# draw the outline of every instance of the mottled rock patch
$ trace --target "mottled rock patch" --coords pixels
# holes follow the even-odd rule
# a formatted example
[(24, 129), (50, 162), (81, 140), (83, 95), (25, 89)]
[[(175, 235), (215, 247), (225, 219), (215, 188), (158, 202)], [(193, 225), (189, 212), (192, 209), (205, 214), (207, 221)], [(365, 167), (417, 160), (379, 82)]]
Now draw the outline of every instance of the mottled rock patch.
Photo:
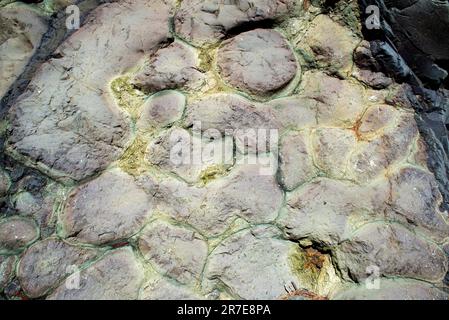
[(82, 185), (71, 194), (64, 213), (61, 218), (64, 237), (74, 237), (81, 242), (95, 244), (102, 244), (130, 237), (140, 229), (151, 213), (151, 202), (149, 196), (135, 183), (134, 178), (118, 169), (116, 169), (106, 172), (96, 179)]
[(15, 217), (5, 219), (0, 222), (0, 251), (5, 252), (10, 251), (14, 251), (22, 249), (33, 242), (37, 240), (39, 236), (39, 231), (35, 222), (32, 220), (15, 216)]
[(292, 50), (289, 47), (285, 39), (277, 32), (273, 30), (257, 29), (240, 34), (232, 39), (224, 41), (217, 54), (217, 63), (220, 70), (220, 75), (232, 86), (240, 90), (255, 94), (262, 95), (268, 94), (276, 91), (286, 86), (293, 78), (299, 68)]
[(72, 273), (78, 272), (82, 264), (95, 257), (97, 253), (96, 250), (80, 247), (73, 246), (57, 239), (50, 238), (39, 242), (29, 248), (21, 259), (19, 264), (17, 276), (25, 293), (32, 298), (36, 298), (44, 295), (51, 289), (56, 286), (64, 279)]

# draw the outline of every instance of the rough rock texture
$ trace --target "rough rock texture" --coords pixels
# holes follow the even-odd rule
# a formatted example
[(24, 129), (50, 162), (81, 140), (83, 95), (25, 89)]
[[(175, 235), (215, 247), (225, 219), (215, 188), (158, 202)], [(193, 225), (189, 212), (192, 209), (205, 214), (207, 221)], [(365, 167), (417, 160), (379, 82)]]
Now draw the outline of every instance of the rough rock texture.
[(0, 79), (0, 99), (6, 94), (9, 88), (24, 70), (26, 65), (39, 46), (43, 35), (48, 28), (46, 19), (35, 11), (28, 7), (15, 4), (11, 4), (1, 9), (0, 15), (0, 24), (1, 28), (0, 37), (0, 68), (2, 71), (2, 76)]
[(132, 79), (132, 83), (143, 90), (152, 91), (158, 91), (166, 89), (193, 89), (201, 83), (202, 74), (198, 69), (199, 61), (196, 53), (186, 45), (180, 42), (174, 42), (166, 47), (158, 50), (155, 54), (148, 59)]
[(0, 170), (0, 197), (3, 197), (8, 191), (10, 187), (10, 179), (7, 173), (2, 170)]
[(154, 277), (147, 282), (143, 287), (142, 292), (139, 298), (143, 300), (200, 300), (205, 298), (186, 287), (180, 285), (175, 282), (165, 278), (161, 277)]
[(61, 219), (64, 235), (67, 237), (75, 237), (78, 241), (94, 244), (100, 244), (130, 237), (140, 229), (151, 213), (151, 204), (149, 196), (140, 188), (135, 183), (133, 177), (117, 169), (109, 172), (106, 172), (96, 179), (81, 186), (74, 191), (69, 198), (65, 211)]
[(335, 295), (332, 299), (341, 300), (446, 300), (449, 298), (449, 294), (439, 288), (425, 282), (410, 280), (398, 280), (380, 280), (378, 289), (367, 289), (364, 284), (343, 290)]
[(17, 257), (15, 256), (7, 256), (1, 255), (0, 258), (0, 291), (3, 291), (13, 277), (14, 275), (15, 266), (17, 261)]
[(207, 242), (195, 231), (172, 225), (162, 222), (157, 222), (147, 226), (142, 232), (139, 242), (139, 248), (145, 258), (164, 274), (177, 280), (182, 283), (193, 284), (199, 281), (200, 277), (208, 252)]
[(147, 101), (145, 103), (142, 108), (142, 113), (137, 123), (137, 127), (142, 130), (146, 130), (154, 128), (161, 128), (169, 125), (178, 120), (182, 115), (185, 106), (186, 100), (185, 96), (178, 92), (174, 91), (163, 91), (162, 93), (153, 96)]
[(24, 254), (20, 261), (17, 275), (20, 281), (22, 289), (29, 297), (34, 298), (42, 296), (52, 288), (58, 285), (63, 280), (72, 273), (78, 271), (81, 265), (96, 256), (96, 251), (92, 249), (73, 246), (57, 239), (50, 238), (39, 242), (30, 247)]
[[(447, 147), (445, 107), (449, 100), (442, 74), (447, 61), (435, 42), (426, 50), (427, 40), (420, 34), (422, 25), (407, 36), (426, 53), (433, 64), (424, 74), (393, 49), (398, 39), (368, 41), (389, 30), (362, 34), (355, 1), (230, 0), (167, 0), (81, 1), (82, 23), (78, 31), (65, 30), (63, 12), (52, 14), (73, 0), (51, 0), (32, 5), (34, 11), (47, 14), (50, 27), (38, 49), (27, 48), (27, 65), (0, 104), (0, 299), (289, 299), (447, 299), (448, 281), (449, 218), (447, 208)], [(406, 15), (398, 18), (409, 27), (406, 17), (416, 16), (408, 8), (423, 8), (420, 1), (388, 1), (388, 7), (394, 6)], [(9, 60), (17, 52), (0, 40), (0, 58)], [(0, 39), (16, 39), (18, 24), (1, 30)], [(12, 5), (0, 5), (0, 16), (7, 15)], [(381, 286), (370, 291), (369, 284)]]
[(12, 251), (19, 250), (36, 241), (39, 236), (39, 231), (34, 221), (24, 218), (14, 217), (0, 221), (0, 251)]
[(320, 67), (327, 68), (334, 72), (339, 71), (344, 74), (349, 74), (351, 70), (353, 62), (353, 51), (360, 40), (348, 29), (333, 21), (329, 16), (321, 14), (314, 19), (308, 29), (304, 37), (299, 40), (297, 46), (307, 54), (313, 57), (315, 61)]
[(232, 39), (224, 41), (218, 52), (217, 61), (221, 76), (232, 86), (238, 89), (252, 93), (262, 95), (270, 93), (280, 89), (290, 82), (299, 68), (296, 63), (294, 54), (281, 34), (273, 30), (257, 29), (240, 34)]
[(255, 230), (245, 230), (226, 239), (216, 248), (212, 252), (206, 267), (205, 276), (207, 280), (205, 284), (208, 290), (212, 290), (214, 287), (221, 286), (225, 288), (231, 296), (246, 299), (274, 299), (279, 297), (285, 292), (284, 285), (292, 281), (297, 282), (299, 281), (292, 268), (289, 264), (289, 256), (296, 246), (293, 243), (276, 238), (276, 234), (272, 230), (264, 228), (259, 228)]
[(180, 8), (175, 16), (175, 31), (185, 39), (196, 45), (203, 45), (209, 43), (214, 43), (218, 41), (235, 28), (247, 24), (269, 20), (280, 19), (288, 14), (295, 8), (294, 1), (290, 0), (248, 0), (235, 2), (231, 1), (212, 0), (202, 1), (192, 0), (182, 1)]
[(142, 267), (129, 247), (128, 248), (118, 249), (110, 252), (101, 259), (80, 273), (80, 283), (78, 289), (68, 289), (64, 284), (59, 287), (47, 298), (51, 300), (58, 299), (93, 300), (127, 300), (136, 299), (139, 293), (139, 289), (142, 284), (144, 277), (144, 272)]
[[(124, 113), (117, 108), (105, 85), (114, 77), (124, 72), (132, 66), (146, 53), (153, 52), (168, 36), (168, 18), (170, 6), (158, 0), (150, 3), (146, 1), (128, 1), (106, 4), (96, 9), (90, 16), (86, 25), (67, 39), (49, 61), (42, 65), (24, 93), (11, 109), (11, 129), (8, 142), (10, 151), (24, 156), (56, 177), (67, 177), (79, 180), (87, 177), (104, 168), (117, 158), (129, 137), (129, 124)], [(140, 27), (148, 23), (156, 27), (153, 32), (148, 32)]]
[(432, 243), (428, 242), (401, 226), (380, 224), (373, 223), (367, 225), (360, 229), (353, 235), (349, 241), (343, 242), (337, 251), (337, 260), (340, 265), (340, 270), (345, 270), (350, 273), (351, 277), (359, 281), (363, 280), (368, 276), (366, 272), (367, 268), (372, 265), (379, 266), (381, 276), (400, 276), (431, 281), (437, 282), (443, 278), (447, 271), (447, 258), (439, 247)]

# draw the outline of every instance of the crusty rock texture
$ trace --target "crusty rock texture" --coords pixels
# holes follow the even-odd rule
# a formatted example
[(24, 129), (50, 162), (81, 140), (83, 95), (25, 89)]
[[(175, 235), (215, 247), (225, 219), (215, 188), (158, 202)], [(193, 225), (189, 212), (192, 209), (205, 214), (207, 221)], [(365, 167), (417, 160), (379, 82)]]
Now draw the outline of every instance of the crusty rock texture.
[(0, 299), (290, 299), (448, 299), (449, 218), (440, 178), (431, 169), (427, 142), (412, 107), (417, 98), (406, 83), (398, 84), (376, 61), (370, 43), (363, 39), (356, 6), (348, 1), (240, 0), (146, 0), (100, 1), (83, 20), (79, 30), (53, 34), (59, 20), (52, 13), (73, 2), (69, 0), (49, 0), (39, 4), (0, 4), (0, 56), (6, 75), (0, 82), (1, 110), (0, 135)]

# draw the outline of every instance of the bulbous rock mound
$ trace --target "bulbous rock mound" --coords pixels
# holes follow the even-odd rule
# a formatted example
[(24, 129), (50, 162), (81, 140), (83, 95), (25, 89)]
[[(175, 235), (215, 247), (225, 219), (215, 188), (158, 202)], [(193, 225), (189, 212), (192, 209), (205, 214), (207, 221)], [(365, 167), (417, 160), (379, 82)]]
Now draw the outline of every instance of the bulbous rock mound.
[[(0, 299), (69, 299), (448, 299), (449, 215), (444, 209), (441, 185), (428, 164), (428, 149), (411, 108), (413, 93), (407, 84), (399, 84), (376, 68), (368, 41), (363, 41), (354, 22), (359, 13), (351, 4), (340, 13), (338, 5), (330, 13), (316, 1), (276, 0), (124, 0), (96, 5), (83, 21), (80, 30), (53, 38), (53, 34), (42, 35), (56, 17), (40, 11), (45, 4), (0, 4), (0, 62), (6, 61), (7, 76), (0, 84), (2, 100), (0, 132)], [(375, 273), (379, 278), (377, 291), (368, 289), (365, 282)], [(45, 10), (60, 8), (60, 1), (47, 0)], [(4, 28), (4, 21), (17, 23)], [(94, 7), (90, 0), (81, 1)]]
[(222, 47), (218, 50), (217, 63), (220, 70), (220, 75), (232, 86), (240, 90), (255, 94), (263, 95), (268, 94), (286, 86), (294, 77), (299, 68), (296, 62), (294, 54), (286, 41), (281, 34), (273, 30), (257, 29), (243, 33), (229, 40), (223, 42)]

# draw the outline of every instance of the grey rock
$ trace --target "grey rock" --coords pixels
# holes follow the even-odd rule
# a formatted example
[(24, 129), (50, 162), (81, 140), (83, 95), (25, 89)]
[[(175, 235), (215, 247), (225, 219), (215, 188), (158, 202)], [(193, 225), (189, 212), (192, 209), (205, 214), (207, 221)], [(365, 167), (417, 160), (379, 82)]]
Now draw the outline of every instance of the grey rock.
[(24, 291), (29, 297), (34, 298), (40, 297), (44, 295), (51, 289), (60, 284), (60, 282), (72, 273), (78, 272), (82, 264), (94, 258), (98, 254), (96, 250), (88, 248), (74, 246), (55, 238), (50, 238), (36, 243), (25, 252), (19, 263), (17, 275)]
[(395, 216), (405, 217), (406, 221), (418, 227), (429, 237), (439, 241), (449, 237), (449, 224), (445, 221), (444, 217), (446, 213), (440, 211), (439, 205), (443, 201), (434, 177), (431, 173), (414, 167), (404, 167), (390, 177), (391, 187), (391, 196), (390, 194), (391, 210), (390, 215)]
[(211, 252), (205, 271), (205, 280), (203, 286), (206, 292), (211, 291), (218, 286), (224, 288), (233, 297), (244, 299), (276, 299), (285, 293), (285, 285), (293, 282), (300, 283), (290, 264), (289, 257), (295, 249), (295, 243), (279, 239), (276, 231), (269, 227), (260, 227), (252, 230), (244, 230), (226, 239)]
[(149, 280), (143, 287), (142, 292), (139, 299), (144, 300), (200, 300), (205, 298), (187, 287), (170, 280), (163, 277), (157, 276)]
[(135, 182), (133, 177), (118, 169), (114, 169), (104, 173), (97, 178), (78, 187), (70, 196), (65, 211), (61, 217), (62, 232), (65, 237), (75, 237), (77, 241), (94, 244), (101, 244), (113, 241), (127, 238), (139, 231), (151, 213), (151, 203), (150, 198)]
[(227, 129), (233, 130), (253, 128), (259, 129), (263, 129), (279, 128), (274, 118), (273, 114), (270, 110), (248, 100), (240, 95), (224, 93), (219, 93), (206, 96), (192, 102), (187, 105), (184, 123), (184, 127), (192, 127), (198, 122), (202, 131), (213, 129), (219, 130), (223, 135)]
[(325, 67), (344, 75), (349, 75), (353, 64), (353, 52), (360, 40), (349, 29), (342, 26), (335, 22), (327, 15), (321, 14), (314, 18), (305, 35), (298, 43), (297, 47), (301, 49), (307, 54), (313, 56), (319, 67)]
[(160, 168), (176, 174), (189, 183), (195, 183), (204, 178), (208, 171), (214, 168), (220, 171), (224, 171), (232, 165), (234, 161), (233, 156), (233, 147), (232, 140), (221, 138), (219, 131), (214, 140), (194, 133), (192, 135), (186, 130), (175, 127), (164, 131), (151, 142), (148, 147), (146, 158), (152, 165), (156, 165)]
[(0, 255), (0, 292), (2, 292), (15, 275), (15, 268), (17, 260), (17, 256), (8, 256)]
[(127, 247), (108, 252), (105, 256), (80, 273), (80, 285), (78, 289), (67, 288), (64, 284), (60, 285), (47, 299), (52, 300), (132, 300), (138, 298), (139, 291), (144, 279), (144, 271), (131, 249)]
[(145, 102), (142, 108), (142, 113), (137, 123), (137, 128), (144, 130), (149, 130), (149, 129), (165, 127), (180, 119), (184, 110), (186, 102), (186, 99), (184, 95), (175, 91), (165, 91), (154, 95)]
[[(27, 88), (10, 110), (11, 120), (11, 128), (8, 143), (9, 152), (25, 156), (35, 166), (57, 178), (81, 180), (105, 168), (120, 156), (123, 148), (128, 141), (130, 128), (126, 115), (115, 106), (108, 85), (113, 78), (126, 72), (138, 62), (144, 55), (155, 51), (160, 44), (169, 37), (168, 19), (172, 5), (159, 0), (150, 2), (140, 0), (128, 1), (104, 4), (98, 7), (90, 14), (82, 28), (73, 34), (59, 47), (50, 60), (42, 64)], [(154, 26), (153, 32), (148, 32), (141, 26), (148, 24)]]
[(0, 80), (0, 99), (6, 94), (9, 88), (24, 70), (30, 59), (36, 51), (40, 43), (42, 38), (48, 27), (46, 19), (35, 10), (28, 6), (14, 4), (10, 4), (2, 8), (0, 15), (0, 24), (1, 28), (0, 37), (0, 67), (2, 71), (2, 76)]
[(438, 282), (445, 276), (448, 266), (447, 258), (442, 250), (435, 244), (427, 241), (401, 226), (394, 224), (390, 224), (379, 222), (368, 224), (356, 232), (350, 240), (342, 243), (336, 252), (336, 256), (340, 269), (350, 273), (351, 277), (359, 281), (366, 279), (369, 275), (367, 271), (369, 266), (378, 266), (380, 276), (399, 276)]
[(187, 0), (182, 2), (180, 7), (175, 16), (175, 31), (186, 40), (196, 45), (200, 45), (216, 43), (234, 28), (241, 26), (245, 24), (268, 20), (280, 19), (284, 16), (288, 15), (295, 6), (295, 2), (291, 0), (247, 0), (235, 2), (236, 1), (209, 0), (205, 1)]
[(29, 219), (16, 216), (0, 221), (0, 251), (14, 251), (22, 249), (35, 241), (39, 238), (39, 230), (35, 222)]
[(282, 35), (273, 30), (259, 29), (255, 29), (241, 34), (228, 40), (224, 41), (217, 54), (217, 64), (220, 70), (220, 75), (232, 86), (240, 90), (259, 95), (263, 95), (272, 93), (284, 87), (292, 80), (299, 68), (292, 50)]
[(11, 184), (10, 179), (7, 173), (4, 171), (0, 169), (0, 197), (3, 197), (9, 190)]
[(168, 89), (193, 89), (201, 84), (203, 74), (198, 70), (199, 64), (198, 56), (194, 49), (180, 42), (174, 42), (164, 48), (158, 50), (144, 62), (144, 64), (132, 79), (132, 83), (139, 88), (146, 91), (158, 91)]
[(335, 245), (348, 238), (352, 229), (364, 221), (374, 218), (385, 209), (389, 193), (388, 181), (378, 184), (361, 187), (348, 181), (342, 181), (325, 178), (319, 178), (287, 194), (286, 205), (282, 210), (278, 221), (288, 238), (296, 240), (304, 238), (308, 238), (324, 245)]
[(318, 128), (313, 132), (312, 141), (315, 157), (314, 162), (328, 177), (337, 178), (341, 178), (345, 177), (347, 169), (347, 164), (349, 160), (351, 152), (356, 147), (357, 137), (352, 130), (337, 128)]
[(318, 169), (314, 166), (311, 148), (309, 144), (309, 132), (295, 131), (289, 131), (282, 137), (279, 157), (280, 155), (280, 163), (279, 170), (282, 183), (287, 190), (292, 190), (297, 187), (310, 180), (318, 174)]
[(449, 297), (448, 293), (433, 285), (428, 283), (414, 280), (390, 279), (379, 279), (379, 288), (368, 289), (364, 284), (343, 289), (336, 293), (332, 298), (335, 300), (447, 300)]
[(157, 221), (150, 224), (143, 229), (139, 241), (139, 248), (145, 258), (163, 274), (175, 279), (181, 283), (195, 285), (200, 279), (201, 274), (208, 252), (208, 247), (207, 243), (197, 232), (164, 222)]

